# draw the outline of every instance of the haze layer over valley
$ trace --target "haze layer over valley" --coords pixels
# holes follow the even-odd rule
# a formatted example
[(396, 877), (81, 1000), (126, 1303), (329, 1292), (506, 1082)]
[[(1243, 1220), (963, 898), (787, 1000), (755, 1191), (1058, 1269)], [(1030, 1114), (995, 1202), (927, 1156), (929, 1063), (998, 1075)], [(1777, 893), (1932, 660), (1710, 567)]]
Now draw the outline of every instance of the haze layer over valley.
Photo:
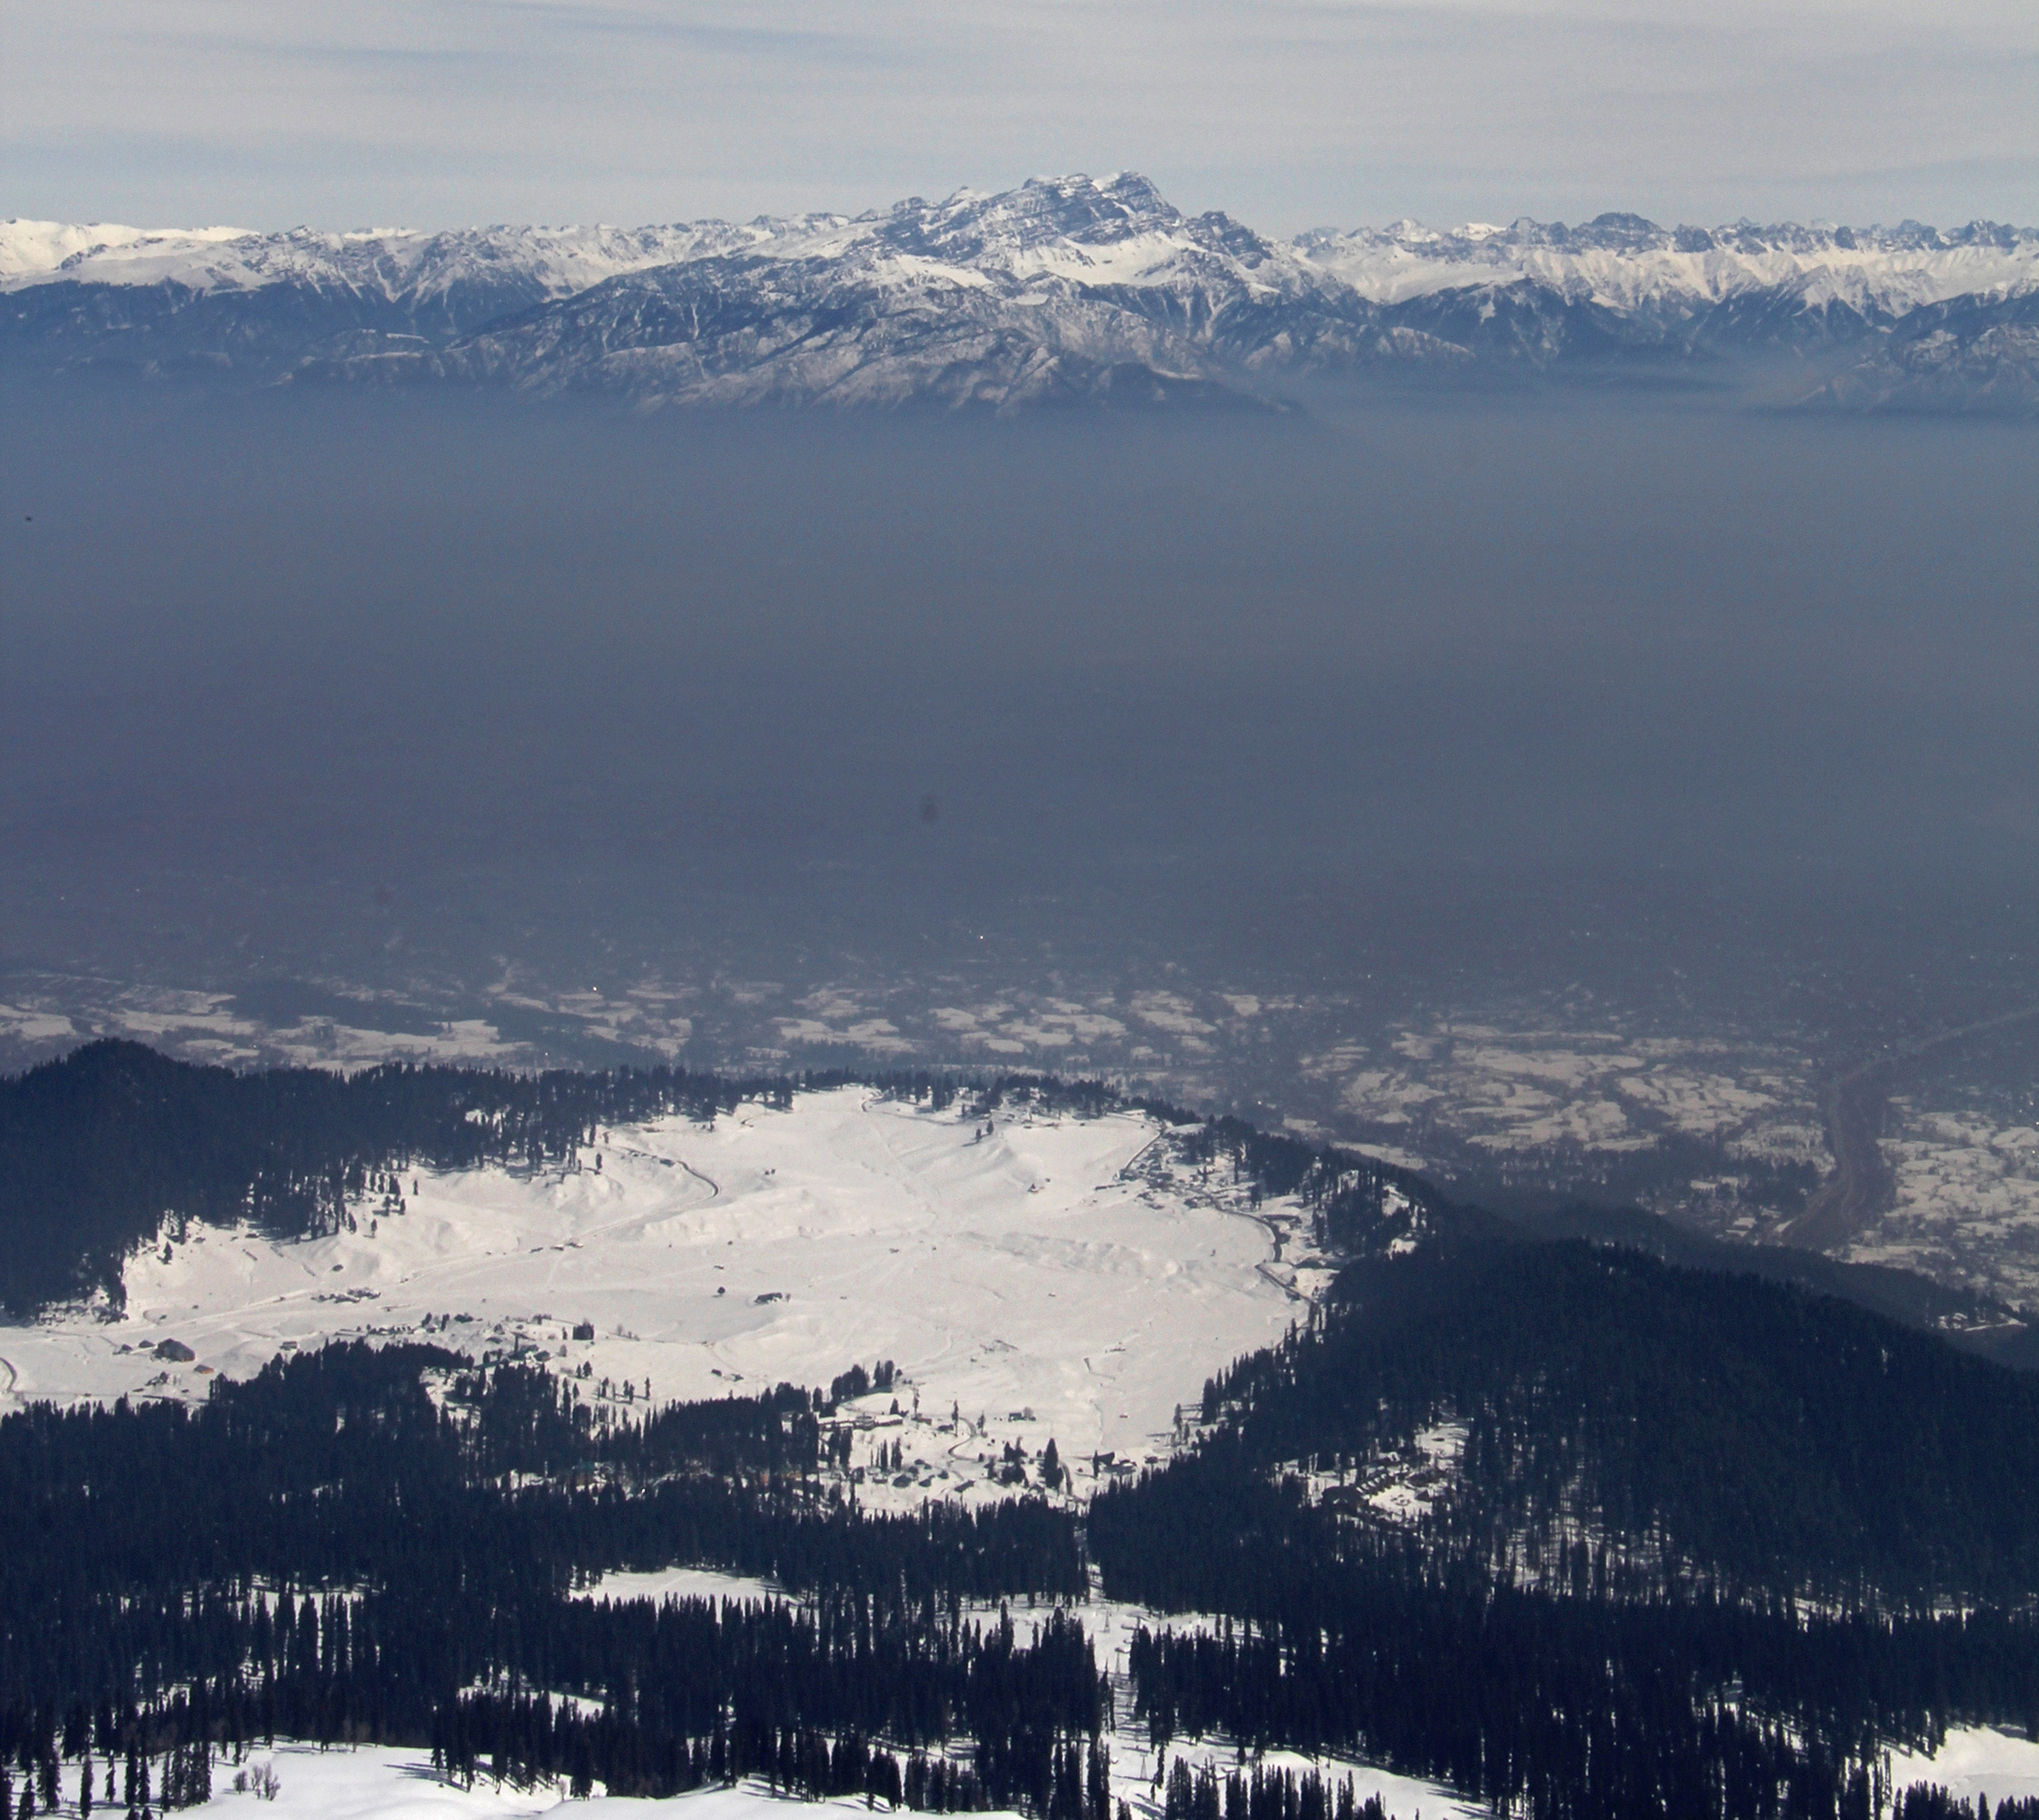
[(1865, 1078), (1873, 1170), (1817, 1241), (2024, 1301), (2039, 1287), (2039, 1205), (2030, 1160), (2033, 1023), (1994, 1022), (2039, 1001), (2032, 952), (2035, 444), (2010, 424), (1792, 420), (1636, 394), (1322, 401), (1309, 414), (966, 421), (622, 415), (573, 403), (295, 389), (245, 398), (79, 379), (13, 387), (0, 556), (12, 609), (1, 676), (0, 1043), (13, 1066), (108, 1032), (222, 1060), (675, 1060), (770, 1072), (835, 1063), (1106, 1075), (1370, 1146), (1491, 1203), (1636, 1200), (1730, 1236), (1791, 1238), (1834, 1162), (1833, 1086), (1888, 1054), (1902, 1066)]

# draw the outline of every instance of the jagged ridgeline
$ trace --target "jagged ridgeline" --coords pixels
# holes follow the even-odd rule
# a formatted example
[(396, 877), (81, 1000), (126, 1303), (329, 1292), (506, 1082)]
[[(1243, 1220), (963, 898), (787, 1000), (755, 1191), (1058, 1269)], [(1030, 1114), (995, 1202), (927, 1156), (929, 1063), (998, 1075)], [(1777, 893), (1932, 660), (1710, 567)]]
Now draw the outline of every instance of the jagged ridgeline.
[(1881, 1749), (1893, 1741), (1934, 1744), (1950, 1723), (2008, 1724), (2039, 1733), (2039, 1382), (1843, 1302), (1748, 1276), (1676, 1269), (1634, 1252), (1569, 1243), (1442, 1248), (1353, 1266), (1322, 1316), (1206, 1387), (1207, 1434), (1188, 1456), (1092, 1503), (1087, 1539), (1111, 1595), (1238, 1619), (1215, 1635), (1143, 1637), (1132, 1655), (1139, 1702), (1157, 1736), (1216, 1733), (1299, 1748), (1353, 1750), (1539, 1815), (1871, 1813)]
[[(450, 1170), (490, 1164), (536, 1169), (565, 1157), (602, 1129), (672, 1114), (709, 1119), (749, 1100), (786, 1106), (794, 1093), (853, 1083), (946, 1107), (961, 1089), (954, 1080), (931, 1075), (806, 1073), (797, 1077), (739, 1079), (666, 1067), (521, 1074), (439, 1066), (385, 1065), (347, 1075), (313, 1067), (240, 1072), (174, 1060), (131, 1041), (100, 1040), (0, 1084), (0, 1307), (17, 1315), (97, 1291), (120, 1300), (122, 1263), (169, 1220), (253, 1224), (279, 1238), (318, 1236), (341, 1229), (374, 1175), (419, 1165)], [(1239, 1170), (1268, 1195), (1302, 1194), (1332, 1240), (1355, 1239), (1391, 1181), (1402, 1192), (1384, 1234), (1408, 1230), (1432, 1196), (1413, 1176), (1225, 1120), (1207, 1121), (1190, 1141), (1198, 1159)], [(1014, 1091), (1091, 1116), (1117, 1107), (1151, 1111), (1180, 1126), (1196, 1123), (1196, 1115), (1143, 1100), (1125, 1100), (1103, 1084), (1011, 1075), (969, 1089), (987, 1107)]]
[(644, 227), (257, 234), (23, 221), (0, 223), (0, 374), (184, 374), (209, 384), (484, 385), (521, 393), (610, 392), (645, 405), (693, 406), (1237, 406), (1287, 380), (1340, 374), (1421, 386), (1518, 385), (1530, 376), (1719, 388), (1733, 372), (1782, 369), (1787, 398), (1824, 408), (1977, 410), (2029, 415), (2039, 400), (2039, 232), (1981, 221), (1951, 230), (1778, 226), (1663, 227), (1631, 214), (1436, 233), (1414, 224), (1277, 239), (1219, 212), (1185, 215), (1138, 174), (1034, 179), (1008, 192), (905, 200), (887, 211)]

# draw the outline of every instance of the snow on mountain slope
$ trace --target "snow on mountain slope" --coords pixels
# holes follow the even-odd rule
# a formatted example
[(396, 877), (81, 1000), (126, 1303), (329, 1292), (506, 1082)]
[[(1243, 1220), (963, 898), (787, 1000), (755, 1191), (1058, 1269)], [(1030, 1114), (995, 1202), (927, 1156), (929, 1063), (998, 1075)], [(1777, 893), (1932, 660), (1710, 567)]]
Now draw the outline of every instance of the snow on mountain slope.
[[(405, 1177), (397, 1204), (379, 1196), (354, 1209), (358, 1230), (296, 1244), (204, 1227), (165, 1237), (129, 1262), (125, 1316), (110, 1321), (77, 1309), (0, 1333), (0, 1390), (13, 1400), (201, 1396), (210, 1374), (249, 1375), (280, 1350), (358, 1334), (435, 1338), (470, 1353), (523, 1352), (641, 1402), (705, 1397), (788, 1381), (823, 1387), (853, 1363), (895, 1360), (908, 1383), (866, 1406), (883, 1440), (903, 1444), (911, 1485), (871, 1489), (909, 1503), (931, 1493), (997, 1496), (979, 1457), (1016, 1440), (1036, 1456), (1051, 1436), (1088, 1480), (1094, 1452), (1141, 1458), (1167, 1444), (1178, 1404), (1197, 1400), (1206, 1377), (1242, 1352), (1273, 1341), (1296, 1315), (1312, 1278), (1274, 1257), (1269, 1227), (1294, 1209), (1247, 1208), (1246, 1189), (1201, 1182), (1172, 1161), (1159, 1124), (1130, 1112), (1093, 1119), (1000, 1111), (986, 1135), (957, 1108), (939, 1114), (850, 1088), (797, 1096), (789, 1111), (749, 1103), (708, 1129), (681, 1118), (606, 1133), (574, 1169), (534, 1177), (497, 1168)], [(185, 1361), (156, 1355), (165, 1340), (192, 1352)], [(594, 1324), (592, 1343), (570, 1338), (580, 1322)]]
[(1892, 316), (1955, 297), (2010, 295), (2039, 285), (2039, 232), (1979, 221), (1946, 233), (1909, 223), (1896, 229), (1785, 226), (1665, 228), (1634, 215), (1605, 215), (1575, 228), (1521, 219), (1504, 229), (1476, 224), (1442, 233), (1405, 219), (1384, 228), (1311, 231), (1285, 245), (1267, 240), (1219, 214), (1185, 218), (1142, 176), (1035, 178), (1014, 191), (992, 194), (965, 189), (935, 204), (912, 198), (888, 211), (642, 227), (499, 227), (425, 233), (405, 229), (260, 234), (227, 228), (160, 229), (23, 220), (0, 221), (0, 285), (9, 290), (55, 281), (252, 290), (283, 281), (373, 286), (387, 296), (435, 296), (461, 282), (515, 278), (546, 297), (565, 297), (618, 275), (741, 253), (779, 261), (854, 263), (910, 283), (917, 267), (966, 285), (1034, 278), (1089, 286), (1179, 287), (1188, 276), (1276, 297), (1347, 289), (1370, 303), (1393, 303), (1443, 290), (1528, 282), (1625, 310), (1672, 297), (1710, 302), (1759, 290)]
[(1229, 236), (1231, 254), (1296, 266), (1290, 255), (1216, 216), (1189, 224), (1142, 177), (1039, 179), (996, 196), (965, 189), (933, 205), (914, 198), (882, 213), (764, 218), (739, 226), (717, 220), (637, 228), (504, 227), (425, 233), (405, 229), (259, 234), (225, 228), (186, 230), (13, 220), (0, 223), (0, 283), (9, 290), (57, 281), (251, 290), (279, 282), (374, 284), (388, 296), (436, 294), (460, 281), (515, 272), (554, 296), (570, 295), (604, 280), (648, 268), (743, 253), (786, 261), (883, 263), (909, 277), (914, 263), (954, 275), (976, 272), (1100, 283), (1158, 282), (1175, 261)]
[(0, 288), (14, 290), (62, 281), (127, 287), (172, 285), (197, 293), (256, 290), (289, 283), (372, 290), (387, 299), (439, 297), (464, 282), (507, 285), (545, 297), (569, 295), (616, 274), (743, 245), (772, 231), (761, 224), (747, 230), (719, 222), (624, 229), (610, 228), (496, 228), (428, 234), (396, 228), (329, 234), (303, 228), (266, 235), (227, 228), (156, 231), (122, 227), (12, 220), (0, 224)]
[(1311, 321), (1314, 341), (1348, 318), (1349, 296), (1287, 253), (1221, 217), (1183, 218), (1142, 177), (1040, 179), (998, 196), (965, 192), (935, 204), (912, 200), (882, 215), (763, 226), (750, 242), (619, 278), (481, 333), (441, 352), (400, 348), (327, 369), (354, 378), (465, 377), (550, 391), (586, 386), (626, 391), (642, 402), (898, 404), (920, 397), (1002, 406), (1126, 388), (1206, 390), (1225, 369), (1265, 351), (1257, 317), (1286, 309)]
[[(149, 230), (117, 224), (72, 224), (29, 219), (0, 221), (0, 287), (8, 288), (75, 275), (89, 267), (95, 272), (122, 268), (138, 273), (150, 261), (164, 263), (200, 258), (224, 244), (259, 238), (242, 229), (223, 227), (191, 229)], [(131, 275), (120, 281), (147, 282), (154, 280)]]
[(1523, 219), (1504, 229), (1476, 225), (1443, 234), (1406, 220), (1384, 229), (1307, 233), (1294, 243), (1298, 254), (1376, 302), (1393, 303), (1446, 290), (1527, 283), (1624, 312), (1669, 303), (1709, 305), (1754, 292), (1790, 298), (1806, 308), (1841, 305), (1865, 316), (1893, 317), (1955, 297), (2011, 294), (2039, 286), (2039, 232), (1979, 222), (1946, 235), (1911, 223), (1895, 230), (1758, 226), (1667, 229), (1633, 215), (1604, 215), (1575, 229)]
[[(389, 382), (483, 381), (539, 393), (595, 388), (646, 404), (986, 404), (1002, 409), (1060, 398), (1251, 397), (1274, 375), (1338, 370), (1445, 375), (1482, 368), (1551, 372), (1624, 362), (1720, 359), (1848, 344), (1920, 311), (2039, 295), (2039, 232), (1979, 223), (1954, 231), (1782, 227), (1668, 229), (1634, 216), (1604, 215), (1579, 228), (1527, 221), (1439, 234), (1411, 223), (1274, 242), (1219, 213), (1186, 217), (1138, 174), (1034, 179), (1010, 192), (907, 200), (885, 211), (644, 228), (494, 228), (435, 234), (168, 232), (32, 222), (0, 224), (0, 287), (17, 300), (0, 325), (0, 353), (61, 370), (76, 362)], [(1932, 408), (1962, 405), (1971, 365), (1942, 362)], [(2024, 409), (2017, 385), (1974, 389), (1983, 408)], [(1888, 386), (1848, 394), (1900, 406), (1920, 392)]]
[(1862, 357), (1835, 374), (1803, 401), (1807, 406), (1854, 410), (1956, 411), (1986, 401), (2005, 415), (2039, 415), (2039, 292), (2027, 291), (1999, 299), (1959, 299), (1922, 308), (1870, 343)]

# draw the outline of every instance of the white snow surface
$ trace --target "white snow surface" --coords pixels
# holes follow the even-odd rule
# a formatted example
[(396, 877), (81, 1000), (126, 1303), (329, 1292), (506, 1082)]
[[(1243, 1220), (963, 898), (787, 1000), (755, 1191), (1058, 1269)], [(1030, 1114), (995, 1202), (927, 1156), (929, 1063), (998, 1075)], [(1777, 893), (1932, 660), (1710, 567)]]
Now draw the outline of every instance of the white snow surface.
[(1901, 1789), (1921, 1781), (1944, 1786), (1954, 1798), (1972, 1804), (1977, 1795), (1986, 1795), (1993, 1807), (2008, 1798), (2039, 1798), (2039, 1742), (1985, 1726), (1950, 1730), (1936, 1753), (1900, 1752), (1891, 1753), (1892, 1786)]
[(570, 1595), (589, 1602), (607, 1600), (618, 1603), (644, 1599), (662, 1603), (667, 1601), (701, 1599), (714, 1601), (761, 1601), (789, 1597), (785, 1588), (772, 1582), (706, 1568), (679, 1566), (660, 1570), (619, 1570), (601, 1575), (598, 1580)]
[(500, 227), (430, 233), (396, 228), (332, 233), (301, 228), (274, 234), (231, 228), (148, 229), (110, 224), (75, 225), (31, 220), (0, 222), (0, 290), (68, 280), (120, 286), (174, 285), (194, 291), (251, 290), (287, 281), (356, 290), (392, 298), (437, 298), (461, 281), (529, 282), (546, 298), (573, 294), (612, 276), (741, 247), (770, 229), (743, 229), (719, 222), (627, 229), (606, 227)]
[(1625, 312), (1661, 304), (1707, 305), (1753, 293), (1772, 293), (1810, 308), (1834, 303), (1891, 316), (1956, 297), (2005, 295), (2030, 290), (2039, 280), (2039, 233), (1979, 223), (1948, 234), (1910, 226), (1896, 230), (1737, 226), (1672, 232), (1643, 222), (1633, 231), (1562, 233), (1524, 219), (1503, 230), (1474, 226), (1442, 235), (1406, 222), (1386, 228), (1299, 236), (1294, 250), (1313, 265), (1339, 277), (1373, 301), (1389, 303), (1452, 289), (1531, 284)]
[[(1160, 1459), (1172, 1438), (1177, 1405), (1197, 1402), (1206, 1375), (1283, 1334), (1313, 1279), (1294, 1248), (1275, 1261), (1269, 1222), (1297, 1224), (1293, 1208), (1247, 1209), (1245, 1187), (1201, 1182), (1172, 1160), (1162, 1126), (1134, 1112), (1091, 1119), (1000, 1109), (987, 1136), (959, 1103), (939, 1113), (854, 1087), (798, 1095), (788, 1111), (750, 1102), (708, 1127), (681, 1117), (608, 1132), (565, 1169), (405, 1173), (400, 1214), (378, 1195), (353, 1209), (358, 1231), (282, 1243), (247, 1228), (170, 1227), (127, 1264), (125, 1313), (73, 1307), (29, 1326), (0, 1326), (0, 1395), (14, 1401), (203, 1396), (212, 1375), (248, 1376), (281, 1351), (350, 1335), (433, 1339), (475, 1356), (522, 1350), (598, 1395), (605, 1379), (628, 1414), (655, 1403), (755, 1392), (782, 1381), (822, 1387), (853, 1363), (894, 1360), (906, 1381), (856, 1406), (855, 1467), (897, 1444), (904, 1464), (865, 1485), (867, 1504), (915, 1506), (927, 1496), (1001, 1497), (985, 1468), (1011, 1441), (1036, 1460), (1051, 1437), (1087, 1489), (1096, 1455)], [(194, 1352), (191, 1361), (159, 1360), (152, 1349), (169, 1339)], [(592, 1343), (569, 1337), (583, 1320), (596, 1328)]]
[[(868, 1815), (863, 1797), (807, 1802), (773, 1791), (759, 1780), (727, 1789), (713, 1787), (659, 1800), (597, 1795), (591, 1800), (570, 1801), (563, 1786), (550, 1783), (522, 1790), (480, 1780), (470, 1791), (447, 1780), (431, 1767), (429, 1752), (368, 1745), (320, 1750), (312, 1745), (280, 1744), (272, 1751), (256, 1750), (250, 1761), (273, 1767), (280, 1788), (273, 1804), (231, 1789), (231, 1775), (215, 1768), (215, 1793), (209, 1807), (241, 1820), (521, 1820), (552, 1813), (576, 1820), (801, 1820), (802, 1816)], [(1451, 1820), (1469, 1820), (1480, 1811), (1427, 1784), (1386, 1773), (1270, 1752), (1261, 1761), (1269, 1765), (1353, 1772), (1358, 1798), (1378, 1791), (1391, 1814), (1408, 1820), (1419, 1810)], [(1143, 1780), (1120, 1769), (1115, 1745), (1113, 1787), (1144, 1818), (1160, 1811)], [(1214, 1757), (1223, 1769), (1231, 1759), (1210, 1747), (1189, 1745), (1171, 1753), (1194, 1763)]]
[(236, 241), (260, 237), (246, 230), (229, 227), (153, 230), (111, 223), (76, 224), (12, 218), (0, 224), (0, 284), (13, 285), (72, 275), (89, 263), (112, 269), (125, 261), (138, 263), (170, 258), (173, 246), (185, 257), (202, 256), (202, 250)]
[(386, 1746), (354, 1746), (321, 1750), (313, 1745), (280, 1744), (272, 1751), (255, 1751), (249, 1761), (272, 1766), (280, 1783), (273, 1803), (231, 1789), (231, 1776), (215, 1769), (211, 1809), (232, 1814), (239, 1820), (512, 1820), (559, 1812), (581, 1820), (768, 1820), (768, 1816), (867, 1813), (861, 1798), (807, 1803), (772, 1792), (761, 1782), (724, 1789), (717, 1786), (662, 1800), (606, 1797), (571, 1802), (563, 1786), (545, 1783), (526, 1790), (482, 1780), (467, 1790), (433, 1771), (428, 1752)]
[(254, 290), (282, 281), (357, 288), (391, 298), (439, 296), (460, 281), (533, 278), (547, 297), (565, 297), (621, 274), (739, 254), (772, 261), (862, 266), (903, 289), (947, 286), (981, 289), (989, 272), (1006, 279), (1136, 285), (1172, 278), (1183, 259), (1204, 252), (1206, 238), (1136, 176), (1037, 181), (1000, 196), (963, 189), (938, 204), (913, 199), (881, 213), (761, 218), (743, 225), (717, 220), (638, 228), (502, 226), (429, 233), (402, 228), (329, 232), (303, 228), (266, 235), (228, 228), (158, 229), (22, 220), (0, 222), (0, 289), (69, 280), (119, 285), (173, 284), (194, 290)]

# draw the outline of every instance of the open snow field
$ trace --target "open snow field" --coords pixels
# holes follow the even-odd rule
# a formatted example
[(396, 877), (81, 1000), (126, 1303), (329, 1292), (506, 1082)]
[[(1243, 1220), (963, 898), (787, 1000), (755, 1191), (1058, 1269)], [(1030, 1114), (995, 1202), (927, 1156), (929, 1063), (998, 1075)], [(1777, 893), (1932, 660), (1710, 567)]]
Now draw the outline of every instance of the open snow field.
[[(225, 1809), (245, 1820), (519, 1820), (570, 1807), (564, 1787), (544, 1783), (526, 1790), (481, 1780), (470, 1790), (449, 1782), (432, 1768), (429, 1752), (392, 1747), (356, 1746), (321, 1751), (313, 1745), (280, 1744), (273, 1752), (254, 1752), (252, 1761), (272, 1764), (280, 1782), (273, 1803), (231, 1789), (231, 1776), (216, 1770), (211, 1809)], [(861, 1798), (810, 1803), (775, 1794), (760, 1782), (730, 1789), (710, 1788), (663, 1800), (599, 1797), (569, 1804), (574, 1820), (769, 1820), (776, 1813), (789, 1820), (800, 1816), (867, 1811)]]
[[(212, 1807), (237, 1810), (246, 1820), (525, 1820), (568, 1806), (564, 1788), (550, 1784), (522, 1791), (481, 1780), (469, 1791), (444, 1780), (432, 1769), (428, 1752), (374, 1745), (322, 1751), (307, 1744), (283, 1744), (254, 1757), (274, 1767), (280, 1785), (273, 1805), (232, 1790), (230, 1774), (216, 1771)], [(1952, 1731), (1936, 1754), (1892, 1753), (1890, 1765), (1894, 1788), (1935, 1781), (1966, 1803), (1983, 1794), (1992, 1802), (2039, 1794), (2039, 1743), (1982, 1727)], [(708, 1789), (660, 1801), (601, 1798), (570, 1805), (572, 1814), (588, 1820), (770, 1820), (775, 1811), (789, 1820), (815, 1810), (865, 1813), (861, 1798), (800, 1804), (752, 1781), (732, 1789)], [(1472, 1820), (1483, 1810), (1439, 1786), (1340, 1758), (1308, 1759), (1289, 1752), (1269, 1752), (1258, 1760), (1266, 1766), (1319, 1770), (1339, 1780), (1351, 1774), (1358, 1799), (1377, 1792), (1390, 1815), (1404, 1820), (1427, 1813), (1440, 1820)], [(1121, 1720), (1111, 1739), (1113, 1793), (1147, 1820), (1162, 1810), (1153, 1781), (1156, 1762), (1120, 1698)], [(1168, 1758), (1230, 1768), (1237, 1753), (1215, 1739), (1172, 1745)], [(1128, 1624), (1132, 1614), (1115, 1607), (1109, 1615), (1086, 1610), (1086, 1627), (1108, 1633), (1099, 1638), (1101, 1663), (1114, 1659), (1108, 1636)]]
[(1891, 1754), (1892, 1786), (1901, 1789), (1921, 1780), (1940, 1784), (1958, 1799), (1972, 1803), (1978, 1795), (1986, 1796), (1993, 1807), (2010, 1798), (2039, 1798), (2039, 1742), (1982, 1726), (1949, 1731), (1938, 1751), (1929, 1755), (1901, 1751)]
[[(280, 1785), (272, 1805), (231, 1789), (231, 1775), (216, 1769), (212, 1809), (226, 1809), (246, 1820), (521, 1820), (563, 1809), (575, 1820), (774, 1820), (868, 1813), (863, 1797), (808, 1802), (775, 1793), (759, 1780), (731, 1789), (710, 1788), (660, 1800), (601, 1797), (572, 1803), (560, 1785), (542, 1785), (525, 1791), (481, 1780), (470, 1791), (446, 1781), (431, 1767), (429, 1752), (376, 1746), (342, 1747), (322, 1752), (315, 1746), (283, 1744), (252, 1758), (273, 1765)], [(1355, 1771), (1357, 1796), (1378, 1791), (1392, 1815), (1409, 1820), (1420, 1810), (1448, 1820), (1472, 1820), (1478, 1811), (1430, 1785), (1379, 1771)], [(1160, 1810), (1145, 1783), (1120, 1772), (1115, 1756), (1114, 1789), (1144, 1815)], [(1300, 1769), (1310, 1760), (1271, 1753), (1262, 1761)], [(1181, 1753), (1195, 1764), (1209, 1753), (1192, 1748)]]
[[(797, 1096), (788, 1111), (751, 1103), (708, 1127), (681, 1117), (610, 1132), (562, 1171), (407, 1172), (399, 1203), (376, 1196), (354, 1208), (358, 1230), (296, 1244), (196, 1226), (130, 1260), (123, 1317), (81, 1308), (0, 1332), (0, 1391), (18, 1400), (203, 1396), (211, 1374), (249, 1375), (280, 1351), (359, 1334), (431, 1337), (476, 1355), (523, 1351), (627, 1409), (790, 1381), (821, 1387), (854, 1362), (895, 1360), (906, 1381), (862, 1403), (857, 1465), (896, 1443), (905, 1462), (868, 1500), (993, 1494), (981, 1459), (1012, 1440), (1037, 1456), (1050, 1437), (1085, 1480), (1098, 1453), (1137, 1460), (1166, 1448), (1178, 1405), (1196, 1402), (1206, 1377), (1241, 1352), (1278, 1338), (1313, 1280), (1306, 1261), (1277, 1261), (1272, 1231), (1296, 1224), (1294, 1209), (1248, 1210), (1244, 1189), (1198, 1179), (1173, 1160), (1159, 1123), (1131, 1112), (1091, 1119), (1002, 1109), (986, 1122), (846, 1088)], [(153, 1349), (170, 1339), (193, 1351), (191, 1361), (161, 1361)]]

